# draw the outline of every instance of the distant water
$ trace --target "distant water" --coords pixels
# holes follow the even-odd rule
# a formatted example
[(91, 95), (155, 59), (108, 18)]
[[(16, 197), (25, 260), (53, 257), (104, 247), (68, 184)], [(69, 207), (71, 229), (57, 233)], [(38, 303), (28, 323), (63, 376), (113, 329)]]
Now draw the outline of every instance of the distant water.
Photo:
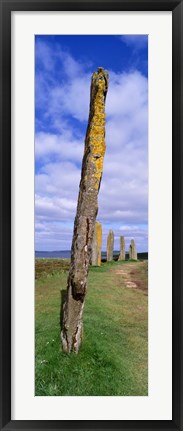
[[(70, 250), (63, 250), (61, 251), (35, 251), (35, 257), (38, 258), (70, 258), (71, 254)], [(138, 253), (138, 258), (145, 259), (149, 258), (148, 257), (148, 253), (146, 252), (144, 253)], [(102, 258), (106, 258), (106, 252), (103, 252), (102, 250)], [(118, 256), (119, 255), (119, 251), (114, 251), (114, 256)], [(128, 254), (126, 254), (126, 258), (128, 258)]]
[[(35, 251), (35, 257), (38, 258), (70, 258), (71, 256), (71, 251), (67, 250), (64, 250), (60, 251)], [(106, 253), (104, 252), (102, 252), (102, 258), (104, 258), (106, 257)], [(119, 254), (119, 252), (116, 253)]]
[(71, 254), (72, 253), (68, 250), (64, 250), (60, 251), (35, 251), (35, 257), (38, 258), (70, 258)]

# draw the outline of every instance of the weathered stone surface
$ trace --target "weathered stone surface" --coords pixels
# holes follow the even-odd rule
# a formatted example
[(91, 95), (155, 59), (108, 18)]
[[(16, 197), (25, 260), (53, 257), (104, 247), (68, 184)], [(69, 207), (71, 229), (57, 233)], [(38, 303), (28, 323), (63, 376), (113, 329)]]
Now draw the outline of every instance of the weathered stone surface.
[(107, 240), (107, 261), (109, 262), (113, 260), (113, 256), (114, 242), (114, 232), (111, 230), (109, 230), (109, 232)]
[(133, 238), (131, 241), (131, 243), (129, 249), (129, 259), (137, 260), (137, 252), (135, 242)]
[(125, 260), (125, 241), (124, 236), (120, 236), (120, 253), (118, 261), (119, 260)]
[(103, 68), (99, 68), (92, 76), (90, 95), (90, 109), (88, 125), (86, 135), (79, 193), (77, 209), (74, 226), (71, 256), (71, 263), (68, 277), (66, 301), (63, 307), (63, 316), (61, 324), (61, 337), (63, 350), (68, 353), (72, 351), (78, 352), (82, 337), (82, 332), (83, 322), (82, 318), (85, 296), (87, 288), (87, 280), (89, 264), (91, 260), (92, 243), (96, 218), (98, 210), (98, 193), (102, 176), (103, 162), (106, 147), (105, 142), (105, 101), (108, 88), (108, 73)]
[(102, 226), (100, 222), (96, 221), (92, 245), (92, 257), (91, 262), (93, 266), (100, 266), (101, 264), (101, 256), (102, 238)]

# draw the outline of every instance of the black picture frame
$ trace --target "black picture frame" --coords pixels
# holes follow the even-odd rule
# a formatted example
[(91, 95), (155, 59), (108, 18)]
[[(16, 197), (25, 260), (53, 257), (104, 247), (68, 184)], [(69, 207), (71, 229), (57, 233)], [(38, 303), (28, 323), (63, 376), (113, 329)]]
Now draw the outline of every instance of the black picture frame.
[[(0, 273), (1, 277), (0, 290), (0, 396), (0, 430), (31, 430), (76, 429), (93, 429), (98, 430), (102, 429), (145, 430), (183, 430), (183, 353), (182, 331), (183, 299), (182, 289), (183, 259), (182, 247), (183, 241), (183, 213), (182, 209), (183, 203), (182, 195), (183, 181), (183, 148), (180, 143), (183, 135), (183, 130), (181, 122), (183, 111), (182, 107), (183, 77), (183, 5), (181, 0), (120, 0), (116, 1), (108, 0), (100, 1), (26, 0), (16, 1), (0, 0), (1, 57), (0, 102), (1, 123), (0, 128), (1, 133), (0, 154), (1, 169), (0, 192), (0, 236), (1, 240), (0, 259)], [(11, 11), (63, 11), (65, 10), (105, 11), (172, 11), (173, 29), (172, 37), (173, 47), (172, 65), (173, 71), (173, 142), (172, 146), (173, 200), (173, 273), (172, 288), (173, 300), (172, 304), (173, 310), (173, 347), (172, 351), (173, 367), (173, 389), (172, 393), (173, 405), (173, 415), (171, 421), (144, 420), (138, 421), (100, 421), (96, 420), (92, 421), (59, 421), (31, 420), (15, 421), (11, 420)]]

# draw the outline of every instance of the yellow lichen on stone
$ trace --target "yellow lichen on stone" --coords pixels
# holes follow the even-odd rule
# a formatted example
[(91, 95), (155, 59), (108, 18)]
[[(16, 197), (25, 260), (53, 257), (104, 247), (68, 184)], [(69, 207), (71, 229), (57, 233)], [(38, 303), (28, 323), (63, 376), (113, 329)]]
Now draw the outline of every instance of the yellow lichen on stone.
[(103, 161), (106, 148), (105, 141), (105, 112), (104, 105), (105, 101), (104, 99), (104, 95), (106, 88), (106, 82), (102, 71), (98, 74), (94, 74), (94, 80), (97, 76), (97, 92), (94, 103), (94, 113), (92, 121), (92, 125), (90, 131), (90, 140), (91, 154), (92, 160), (96, 167), (95, 174), (95, 180), (94, 188), (98, 189), (101, 178), (103, 167)]
[(107, 241), (107, 261), (109, 261), (109, 262), (113, 260), (113, 256), (114, 240), (114, 232), (111, 230), (109, 230)]
[(101, 264), (101, 256), (102, 238), (102, 227), (101, 223), (97, 221), (96, 223), (95, 221), (95, 226), (93, 238), (92, 247), (92, 256), (91, 261), (92, 265), (96, 266), (100, 266)]
[(102, 238), (102, 227), (101, 223), (97, 222), (96, 223), (96, 233), (97, 249), (97, 265), (100, 266), (101, 264), (101, 254)]
[(100, 66), (95, 74), (93, 74), (90, 90), (90, 109), (85, 141), (85, 150), (82, 163), (81, 176), (76, 214), (74, 225), (70, 266), (67, 285), (67, 291), (66, 300), (63, 307), (61, 307), (61, 312), (63, 311), (61, 318), (61, 337), (63, 350), (68, 353), (73, 352), (78, 353), (82, 337), (82, 327), (83, 323), (82, 318), (86, 292), (87, 290), (87, 283), (89, 264), (92, 263), (92, 259), (95, 251), (95, 263), (100, 265), (101, 243), (102, 233), (97, 227), (97, 237), (94, 233), (96, 216), (98, 209), (98, 194), (102, 173), (103, 161), (105, 150), (105, 102), (108, 86), (108, 73)]
[[(103, 168), (103, 162), (106, 148), (105, 141), (105, 118), (106, 120), (105, 111), (105, 98), (107, 90), (107, 81), (108, 77), (107, 73), (103, 68), (99, 68), (97, 72), (93, 74), (92, 81), (92, 95), (93, 99), (92, 108), (92, 117), (89, 130), (87, 135), (90, 151), (89, 158), (92, 163), (93, 167), (93, 172), (90, 172), (88, 176), (84, 178), (84, 181), (88, 181), (89, 176), (91, 181), (90, 186), (90, 190), (95, 189), (98, 191), (101, 179)], [(87, 144), (85, 144), (85, 155), (88, 150)]]

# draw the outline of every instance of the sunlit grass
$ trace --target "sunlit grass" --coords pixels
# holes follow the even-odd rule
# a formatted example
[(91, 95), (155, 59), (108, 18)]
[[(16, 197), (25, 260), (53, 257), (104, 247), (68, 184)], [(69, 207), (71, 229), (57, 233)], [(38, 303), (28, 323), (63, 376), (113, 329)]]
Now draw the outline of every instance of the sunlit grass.
[[(136, 396), (148, 394), (148, 351), (147, 328), (147, 309), (148, 305), (147, 286), (147, 262), (115, 262), (103, 264), (100, 268), (92, 267), (89, 273), (89, 280), (84, 312), (84, 340), (78, 355), (73, 354), (67, 355), (62, 352), (60, 341), (60, 290), (65, 290), (67, 283), (67, 274), (66, 263), (58, 259), (56, 270), (50, 270), (52, 259), (48, 261), (48, 273), (46, 269), (46, 259), (44, 263), (44, 270), (36, 282), (36, 377), (35, 394), (41, 396), (50, 395), (54, 396), (69, 395), (109, 396), (113, 395)], [(136, 288), (129, 288), (126, 284), (127, 279), (135, 283)], [(38, 259), (35, 265), (40, 265)]]

